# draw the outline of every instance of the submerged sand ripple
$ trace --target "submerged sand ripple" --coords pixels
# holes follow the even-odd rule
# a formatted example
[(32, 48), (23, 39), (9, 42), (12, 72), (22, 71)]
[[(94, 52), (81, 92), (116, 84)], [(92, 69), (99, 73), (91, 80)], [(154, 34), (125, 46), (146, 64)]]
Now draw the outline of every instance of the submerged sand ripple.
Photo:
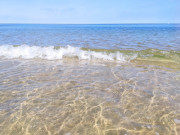
[(180, 132), (180, 125), (178, 121), (180, 120), (180, 72), (165, 68), (154, 66), (130, 64), (117, 65), (85, 63), (63, 63), (55, 61), (15, 60), (1, 60), (0, 65), (0, 134), (5, 135), (23, 135), (47, 135), (80, 135), (84, 134), (93, 135), (99, 134), (114, 135), (114, 134), (121, 135), (146, 135), (144, 134), (153, 135), (161, 134), (178, 135)]

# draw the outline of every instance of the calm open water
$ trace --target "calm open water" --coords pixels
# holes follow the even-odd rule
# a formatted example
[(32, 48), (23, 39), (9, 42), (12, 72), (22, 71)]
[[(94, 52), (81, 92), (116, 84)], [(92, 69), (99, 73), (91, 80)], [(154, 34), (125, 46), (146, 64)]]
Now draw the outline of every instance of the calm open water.
[(105, 25), (60, 25), (43, 24), (0, 24), (0, 45), (8, 44), (9, 45), (20, 45), (25, 44), (29, 45), (46, 46), (65, 46), (70, 45), (76, 47), (80, 47), (100, 49), (143, 49), (154, 48), (162, 50), (162, 49), (169, 50), (180, 50), (180, 24), (121, 24), (113, 25), (109, 24)]

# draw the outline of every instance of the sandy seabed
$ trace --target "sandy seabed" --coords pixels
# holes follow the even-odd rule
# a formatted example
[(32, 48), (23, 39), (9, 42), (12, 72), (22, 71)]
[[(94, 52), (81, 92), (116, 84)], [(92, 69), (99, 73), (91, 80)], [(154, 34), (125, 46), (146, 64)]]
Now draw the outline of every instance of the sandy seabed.
[(123, 64), (111, 63), (105, 63), (75, 62), (70, 62), (39, 60), (22, 60), (18, 59), (10, 60), (0, 59), (0, 134), (4, 135), (87, 135), (153, 135), (176, 135), (180, 134), (180, 71), (153, 65), (130, 63)]

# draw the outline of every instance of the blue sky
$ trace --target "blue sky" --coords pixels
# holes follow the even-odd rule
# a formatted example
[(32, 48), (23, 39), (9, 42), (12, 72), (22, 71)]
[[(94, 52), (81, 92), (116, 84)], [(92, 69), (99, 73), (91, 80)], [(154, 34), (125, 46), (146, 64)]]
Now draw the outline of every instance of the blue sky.
[(85, 23), (180, 23), (180, 0), (0, 0), (0, 23), (59, 23), (57, 24), (66, 23), (70, 24)]

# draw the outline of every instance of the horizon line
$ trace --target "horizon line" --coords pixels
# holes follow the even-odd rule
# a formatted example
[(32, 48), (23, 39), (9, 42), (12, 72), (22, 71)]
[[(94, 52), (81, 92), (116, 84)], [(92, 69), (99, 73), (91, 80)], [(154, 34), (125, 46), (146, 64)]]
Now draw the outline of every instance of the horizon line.
[(57, 24), (62, 25), (99, 25), (114, 24), (118, 24), (116, 25), (121, 24), (180, 24), (180, 22), (178, 23), (0, 23), (1, 24), (55, 24), (59, 25)]

